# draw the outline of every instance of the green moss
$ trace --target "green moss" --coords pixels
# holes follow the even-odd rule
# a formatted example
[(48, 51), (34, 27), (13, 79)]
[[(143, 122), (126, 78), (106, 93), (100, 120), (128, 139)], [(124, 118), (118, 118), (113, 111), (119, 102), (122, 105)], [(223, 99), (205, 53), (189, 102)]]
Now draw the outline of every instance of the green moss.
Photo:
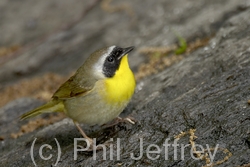
[(179, 46), (175, 51), (176, 56), (177, 55), (185, 53), (187, 48), (187, 44), (186, 40), (182, 37), (176, 34), (177, 38), (178, 38), (178, 42)]

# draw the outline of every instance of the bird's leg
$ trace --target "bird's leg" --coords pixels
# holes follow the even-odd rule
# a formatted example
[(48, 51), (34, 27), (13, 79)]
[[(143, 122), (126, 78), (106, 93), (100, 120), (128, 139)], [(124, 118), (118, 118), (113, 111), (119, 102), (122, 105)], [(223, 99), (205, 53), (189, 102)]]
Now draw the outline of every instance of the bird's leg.
[[(92, 139), (85, 134), (85, 133), (80, 126), (79, 123), (74, 121), (74, 123), (81, 134), (85, 139), (87, 139), (90, 144), (90, 146), (87, 151), (93, 151), (95, 148), (95, 150), (99, 150), (103, 149), (103, 146), (99, 145), (95, 146), (94, 145), (93, 139)], [(108, 143), (104, 143), (103, 145), (106, 146), (104, 145), (108, 145)], [(82, 149), (82, 146), (78, 146), (81, 147)]]
[(87, 136), (80, 126), (79, 123), (75, 122), (74, 122), (78, 130), (82, 135), (85, 139), (87, 139), (90, 144), (91, 147), (93, 144), (93, 140)]

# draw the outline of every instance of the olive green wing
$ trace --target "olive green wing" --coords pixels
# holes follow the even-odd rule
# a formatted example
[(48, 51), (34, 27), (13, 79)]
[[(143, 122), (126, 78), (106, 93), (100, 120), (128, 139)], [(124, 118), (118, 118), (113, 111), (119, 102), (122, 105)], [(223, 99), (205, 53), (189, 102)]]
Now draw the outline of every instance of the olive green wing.
[(78, 81), (80, 80), (76, 80), (75, 76), (72, 76), (70, 79), (60, 86), (58, 90), (56, 91), (52, 97), (52, 98), (57, 99), (63, 99), (70, 98), (78, 96), (83, 95), (90, 91), (93, 87), (82, 84)]

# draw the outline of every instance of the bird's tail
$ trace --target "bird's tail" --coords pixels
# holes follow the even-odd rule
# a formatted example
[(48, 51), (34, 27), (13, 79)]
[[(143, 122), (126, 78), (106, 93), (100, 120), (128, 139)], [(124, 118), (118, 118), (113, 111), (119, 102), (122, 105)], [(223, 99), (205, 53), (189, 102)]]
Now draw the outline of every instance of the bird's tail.
[(63, 112), (64, 110), (64, 106), (62, 102), (53, 100), (39, 107), (24, 114), (20, 116), (21, 121), (22, 120), (32, 117), (39, 115), (43, 113), (58, 112)]

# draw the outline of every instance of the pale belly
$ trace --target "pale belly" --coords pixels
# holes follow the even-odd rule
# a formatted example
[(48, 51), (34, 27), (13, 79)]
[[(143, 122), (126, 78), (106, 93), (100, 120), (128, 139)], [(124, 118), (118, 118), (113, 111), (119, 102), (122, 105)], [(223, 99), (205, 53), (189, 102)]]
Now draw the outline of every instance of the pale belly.
[(71, 98), (64, 101), (64, 103), (66, 111), (65, 110), (66, 115), (75, 121), (86, 124), (90, 125), (94, 125), (99, 124), (97, 125), (102, 125), (110, 121), (119, 116), (119, 115), (127, 105), (129, 101), (129, 100), (121, 102), (117, 102), (110, 104), (104, 101), (98, 93), (95, 93), (98, 91), (93, 91), (88, 94), (89, 95)]

